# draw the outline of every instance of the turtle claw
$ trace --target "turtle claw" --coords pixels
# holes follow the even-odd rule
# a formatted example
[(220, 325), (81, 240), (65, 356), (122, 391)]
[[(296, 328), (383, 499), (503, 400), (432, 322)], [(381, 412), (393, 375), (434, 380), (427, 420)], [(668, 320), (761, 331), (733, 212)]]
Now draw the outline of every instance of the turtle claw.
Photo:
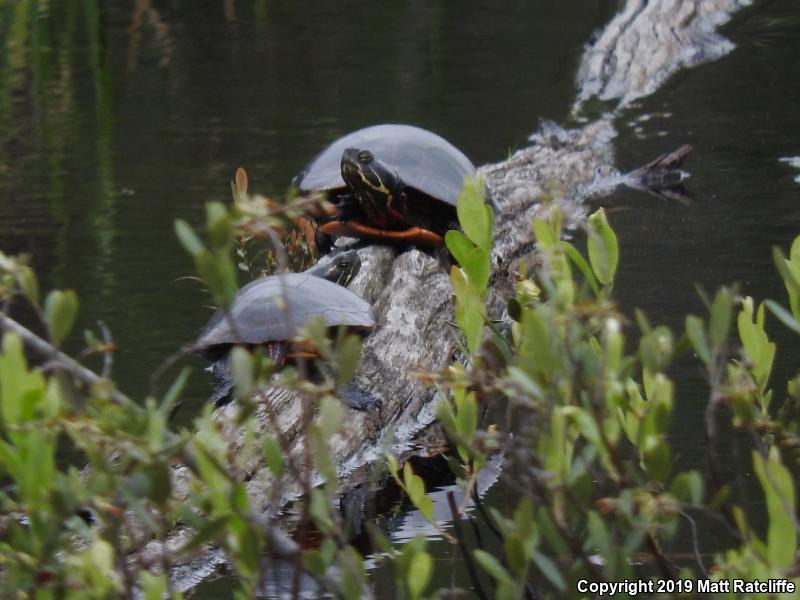
[(362, 411), (372, 411), (380, 408), (382, 403), (380, 398), (350, 381), (339, 393), (341, 398), (351, 409)]
[(314, 237), (314, 244), (319, 254), (328, 254), (332, 250), (334, 241), (332, 236), (325, 233), (318, 228), (315, 232)]
[(226, 354), (214, 362), (210, 367), (214, 380), (214, 387), (211, 395), (209, 401), (217, 407), (227, 404), (232, 400), (233, 384), (233, 376), (230, 369), (229, 356)]

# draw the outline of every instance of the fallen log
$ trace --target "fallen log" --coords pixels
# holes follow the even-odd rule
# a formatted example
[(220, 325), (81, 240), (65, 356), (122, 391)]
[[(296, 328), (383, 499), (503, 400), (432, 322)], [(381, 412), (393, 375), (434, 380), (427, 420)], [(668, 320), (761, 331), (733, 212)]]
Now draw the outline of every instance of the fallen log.
[[(372, 244), (358, 249), (363, 266), (348, 287), (372, 304), (378, 327), (365, 341), (355, 383), (380, 400), (380, 408), (369, 413), (346, 409), (345, 427), (330, 439), (330, 452), (343, 491), (361, 483), (369, 470), (385, 453), (404, 455), (419, 448), (421, 437), (433, 423), (437, 393), (419, 378), (419, 373), (434, 373), (451, 364), (459, 348), (459, 334), (454, 326), (448, 263), (439, 256), (416, 249), (405, 250)], [(531, 138), (532, 145), (517, 152), (505, 161), (479, 168), (496, 207), (495, 218), (490, 319), (498, 316), (504, 304), (504, 293), (519, 261), (533, 253), (531, 220), (545, 215), (557, 204), (571, 227), (579, 227), (585, 219), (584, 199), (624, 183), (613, 165), (614, 124), (610, 116), (569, 131), (547, 122)], [(731, 46), (711, 30), (748, 1), (742, 0), (665, 0), (647, 3), (632, 0), (586, 50), (580, 71), (576, 111), (591, 97), (619, 98), (621, 104), (655, 90), (673, 71), (723, 54)], [(291, 458), (301, 463), (306, 452), (305, 427), (317, 409), (300, 395), (278, 387), (270, 387), (256, 393), (255, 441), (278, 431)], [(303, 492), (304, 483), (288, 476), (277, 482), (262, 457), (255, 455), (246, 464), (246, 485), (253, 509), (268, 515)], [(211, 548), (196, 562), (173, 573), (178, 588), (186, 589), (197, 583), (224, 557)], [(245, 445), (245, 433), (235, 424), (239, 406), (235, 403), (218, 409), (214, 415), (226, 433), (231, 454), (238, 454)], [(654, 161), (638, 172), (640, 181), (650, 174), (678, 168), (687, 151), (680, 149), (668, 161)], [(185, 469), (176, 469), (177, 490), (185, 486), (188, 476)], [(604, 178), (609, 184), (597, 185)]]
[(604, 101), (618, 101), (617, 108), (621, 108), (635, 99), (652, 94), (664, 84), (669, 77), (679, 71), (721, 58), (733, 50), (734, 44), (715, 31), (727, 22), (735, 12), (752, 4), (752, 0), (664, 0), (653, 2), (645, 0), (628, 0), (623, 10), (586, 46), (577, 76), (578, 92), (573, 111), (576, 115), (587, 101), (594, 98)]

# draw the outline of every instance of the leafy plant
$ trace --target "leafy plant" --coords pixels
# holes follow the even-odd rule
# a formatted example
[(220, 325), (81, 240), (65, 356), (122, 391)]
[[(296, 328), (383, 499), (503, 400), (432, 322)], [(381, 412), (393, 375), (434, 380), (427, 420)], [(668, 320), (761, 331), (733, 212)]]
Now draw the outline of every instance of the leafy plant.
[[(504, 319), (490, 320), (488, 307), (493, 219), (480, 182), (468, 182), (457, 203), (463, 232), (449, 231), (445, 243), (458, 264), (451, 269), (457, 323), (467, 342), (462, 362), (430, 377), (444, 397), (436, 412), (452, 443), (449, 460), (463, 490), (477, 503), (476, 479), (492, 454), (503, 453), (516, 495), (509, 508), (489, 506), (470, 517), (451, 497), (452, 531), (437, 521), (423, 477), (390, 456), (388, 470), (403, 493), (461, 551), (477, 596), (554, 598), (580, 597), (578, 581), (608, 582), (651, 577), (661, 581), (782, 579), (798, 585), (797, 462), (800, 445), (800, 375), (790, 381), (784, 399), (770, 386), (777, 349), (768, 332), (767, 313), (798, 332), (798, 236), (787, 259), (776, 249), (776, 264), (789, 292), (789, 310), (770, 300), (761, 303), (723, 287), (707, 303), (707, 316), (689, 315), (679, 336), (637, 312), (635, 336), (611, 299), (620, 254), (616, 237), (602, 210), (587, 219), (587, 256), (562, 238), (563, 220), (557, 209), (532, 224), (542, 262), (534, 273), (520, 273)], [(349, 545), (339, 513), (331, 508), (338, 477), (327, 448), (345, 420), (335, 393), (358, 364), (358, 340), (342, 336), (333, 343), (316, 323), (300, 333), (315, 344), (331, 369), (314, 382), (289, 368), (279, 381), (319, 409), (303, 413), (304, 454), (302, 464), (289, 452), (279, 428), (255, 437), (270, 417), (256, 423), (251, 395), (274, 375), (259, 356), (237, 348), (231, 358), (239, 406), (231, 425), (244, 430), (242, 446), (232, 450), (224, 428), (208, 406), (186, 431), (174, 431), (169, 420), (189, 373), (181, 372), (163, 397), (133, 402), (105, 378), (93, 374), (56, 348), (70, 333), (79, 302), (71, 292), (51, 290), (42, 304), (38, 281), (24, 259), (0, 255), (0, 326), (4, 332), (0, 354), (0, 582), (4, 598), (40, 598), (181, 597), (167, 573), (211, 543), (224, 549), (237, 576), (233, 597), (256, 597), (272, 556), (291, 561), (323, 589), (343, 598), (360, 598), (369, 582), (361, 556)], [(247, 205), (246, 180), (236, 177), (237, 207), (208, 206), (206, 242), (180, 221), (175, 230), (220, 305), (227, 306), (235, 289), (237, 239), (279, 224), (280, 218), (257, 224), (259, 210), (271, 215), (266, 204)], [(680, 470), (668, 434), (681, 383), (671, 380), (668, 369), (677, 354), (693, 353), (710, 383), (704, 421), (708, 450), (707, 464)], [(316, 548), (301, 548), (252, 506), (245, 484), (253, 457), (262, 457), (276, 483), (299, 481), (305, 496), (297, 507), (301, 529), (314, 529), (321, 540)], [(372, 538), (394, 567), (397, 594), (414, 599), (445, 593), (434, 589), (435, 560), (424, 540), (417, 539), (396, 550), (377, 531)], [(726, 479), (717, 450), (722, 425), (744, 433), (733, 437), (753, 463), (753, 486), (741, 490)], [(39, 338), (6, 315), (10, 300), (28, 300), (50, 337)], [(483, 518), (496, 537), (468, 547), (460, 522)], [(50, 360), (47, 370), (29, 366), (22, 343)], [(676, 558), (672, 551), (681, 538), (690, 540), (693, 558)], [(763, 497), (766, 515), (753, 512), (745, 493)], [(58, 450), (68, 444), (79, 454), (73, 464), (64, 464)], [(700, 534), (711, 526), (720, 533), (711, 548)]]
[(490, 258), (492, 242), (493, 214), (490, 206), (484, 202), (484, 183), (479, 177), (473, 180), (467, 179), (464, 186), (457, 199), (457, 213), (464, 232), (451, 230), (446, 233), (445, 240), (448, 249), (460, 266), (452, 266), (450, 275), (455, 299), (455, 314), (456, 322), (466, 337), (468, 349), (474, 353), (481, 336), (486, 316), (484, 302), (491, 271)]
[[(731, 290), (722, 288), (710, 303), (708, 321), (688, 315), (685, 334), (677, 344), (665, 326), (652, 327), (642, 313), (636, 314), (640, 329), (638, 349), (628, 354), (622, 319), (609, 300), (619, 257), (617, 241), (602, 209), (589, 217), (587, 227), (588, 260), (570, 243), (561, 240), (562, 218), (555, 207), (549, 220), (535, 220), (532, 227), (545, 263), (532, 280), (521, 279), (507, 309), (514, 321), (508, 342), (510, 359), (499, 372), (487, 373), (479, 360), (468, 370), (450, 369), (445, 379), (455, 401), (441, 405), (438, 415), (464, 465), (457, 472), (467, 490), (488, 452), (499, 448), (513, 462), (506, 467), (515, 474), (514, 488), (521, 497), (512, 519), (490, 508), (492, 526), (502, 538), (502, 554), (475, 549), (475, 559), (494, 582), (495, 597), (560, 597), (576, 595), (576, 581), (618, 581), (633, 577), (632, 555), (651, 554), (653, 567), (643, 573), (669, 580), (710, 573), (699, 552), (695, 564), (676, 565), (668, 554), (683, 521), (691, 524), (695, 549), (702, 543), (694, 520), (716, 518), (730, 524), (729, 551), (715, 557), (716, 574), (747, 579), (790, 578), (798, 585), (797, 519), (794, 492), (797, 484), (788, 465), (796, 454), (798, 385), (790, 382), (790, 399), (775, 413), (769, 382), (776, 350), (765, 329), (765, 305), (793, 329), (800, 331), (800, 321), (771, 300), (756, 307), (752, 298), (738, 298)], [(675, 471), (668, 433), (677, 388), (665, 372), (674, 355), (691, 348), (709, 373), (710, 391), (705, 423), (710, 442), (710, 473), (699, 470)], [(761, 542), (729, 485), (721, 482), (713, 450), (722, 406), (731, 406), (734, 426), (749, 430), (756, 441), (752, 462), (767, 503), (767, 540)], [(470, 416), (482, 411), (474, 406), (507, 399), (506, 424), (473, 427), (469, 418), (460, 417), (467, 396)], [(485, 312), (475, 311), (458, 321), (473, 353), (483, 344), (472, 321), (485, 318)], [(796, 290), (793, 261), (800, 242), (796, 240), (790, 261), (774, 252), (791, 298)], [(733, 343), (741, 344), (741, 355), (732, 352)], [(583, 279), (575, 279), (571, 266), (576, 266)]]

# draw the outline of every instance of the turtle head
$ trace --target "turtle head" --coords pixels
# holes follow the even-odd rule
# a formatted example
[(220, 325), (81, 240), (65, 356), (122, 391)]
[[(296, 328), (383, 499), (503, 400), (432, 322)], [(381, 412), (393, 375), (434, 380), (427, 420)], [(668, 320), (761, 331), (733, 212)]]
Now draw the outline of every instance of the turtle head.
[(347, 185), (355, 194), (367, 213), (375, 220), (375, 212), (384, 212), (387, 207), (391, 207), (392, 201), (402, 194), (404, 186), (397, 173), (391, 170), (368, 150), (355, 148), (347, 148), (343, 153), (341, 161), (341, 175)]
[(356, 250), (350, 250), (333, 253), (325, 257), (315, 266), (307, 270), (308, 273), (321, 277), (342, 286), (347, 286), (359, 271), (361, 264), (360, 256)]

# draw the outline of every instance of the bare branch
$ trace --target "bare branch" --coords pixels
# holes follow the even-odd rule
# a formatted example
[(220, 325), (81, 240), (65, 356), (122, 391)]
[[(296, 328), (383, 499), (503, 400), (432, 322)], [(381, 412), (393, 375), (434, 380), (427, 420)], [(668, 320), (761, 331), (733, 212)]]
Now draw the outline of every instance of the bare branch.
[(56, 348), (50, 343), (23, 326), (3, 312), (0, 312), (0, 329), (12, 332), (20, 336), (28, 348), (45, 358), (56, 363), (78, 380), (106, 395), (114, 402), (118, 404), (133, 402), (129, 397), (113, 387), (112, 382), (99, 376)]

